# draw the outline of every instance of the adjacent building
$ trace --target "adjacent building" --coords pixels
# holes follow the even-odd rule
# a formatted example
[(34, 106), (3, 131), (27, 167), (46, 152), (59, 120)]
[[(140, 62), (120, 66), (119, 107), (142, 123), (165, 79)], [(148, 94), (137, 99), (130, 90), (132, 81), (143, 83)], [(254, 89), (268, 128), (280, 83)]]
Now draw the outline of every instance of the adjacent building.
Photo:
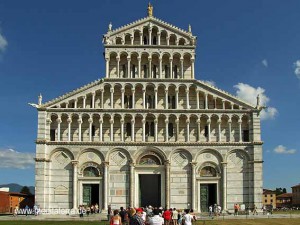
[(290, 188), (292, 188), (292, 202), (293, 206), (299, 207), (300, 205), (300, 184), (296, 185)]
[(291, 208), (292, 206), (292, 193), (282, 193), (284, 194), (277, 195), (276, 198), (276, 207), (279, 208)]
[(274, 209), (275, 207), (276, 209), (276, 191), (265, 189), (263, 189), (262, 202), (263, 205), (272, 205)]
[(26, 205), (31, 208), (33, 207), (34, 201), (34, 197), (33, 195), (29, 195), (17, 192), (1, 191), (0, 192), (0, 213), (13, 213), (15, 208), (18, 207), (19, 209), (21, 208), (25, 208)]
[(149, 3), (147, 16), (131, 23), (115, 29), (109, 24), (107, 33), (103, 37), (105, 52), (106, 69), (104, 77), (50, 101), (43, 103), (40, 95), (38, 106), (38, 128), (36, 144), (36, 203), (42, 208), (76, 208), (80, 205), (99, 204), (100, 208), (107, 209), (108, 205), (115, 207), (126, 206), (143, 206), (147, 205), (182, 208), (192, 208), (199, 212), (208, 210), (209, 205), (217, 203), (224, 209), (232, 209), (235, 203), (261, 207), (262, 201), (262, 150), (259, 97), (255, 107), (222, 90), (196, 79), (195, 62), (196, 37), (192, 32), (191, 25), (186, 31), (153, 16), (153, 8)]

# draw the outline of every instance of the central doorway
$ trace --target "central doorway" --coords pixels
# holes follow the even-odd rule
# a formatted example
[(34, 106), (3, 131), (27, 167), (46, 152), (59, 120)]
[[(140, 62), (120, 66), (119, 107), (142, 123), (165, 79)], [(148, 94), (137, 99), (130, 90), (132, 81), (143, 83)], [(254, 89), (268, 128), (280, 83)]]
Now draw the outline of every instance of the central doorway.
[(161, 206), (161, 175), (159, 174), (139, 174), (139, 198), (140, 206), (142, 207), (149, 206), (149, 205), (157, 207)]
[(84, 206), (85, 205), (95, 205), (97, 203), (99, 206), (99, 184), (83, 184), (83, 193), (82, 191), (83, 196), (82, 197)]
[(200, 184), (200, 198), (201, 212), (208, 212), (209, 205), (210, 206), (214, 206), (214, 204), (217, 204), (217, 184), (213, 183), (215, 184)]

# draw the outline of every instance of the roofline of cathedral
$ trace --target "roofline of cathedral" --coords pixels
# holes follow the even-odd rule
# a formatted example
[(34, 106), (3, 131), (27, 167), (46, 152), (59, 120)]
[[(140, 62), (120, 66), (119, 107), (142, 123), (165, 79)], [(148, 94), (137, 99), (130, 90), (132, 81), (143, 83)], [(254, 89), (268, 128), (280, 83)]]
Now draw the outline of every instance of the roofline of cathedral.
[[(150, 82), (148, 83), (162, 81), (162, 79), (151, 79), (147, 80), (140, 78), (129, 79), (127, 78), (120, 80), (120, 78), (102, 78), (94, 81), (67, 93), (56, 98), (52, 100), (48, 101), (41, 105), (40, 105), (39, 109), (45, 108), (66, 98), (86, 90), (97, 85), (102, 83), (105, 81), (126, 82), (130, 82), (133, 80), (137, 82)], [(224, 95), (231, 98), (236, 101), (238, 101), (243, 104), (251, 108), (255, 111), (260, 111), (256, 109), (256, 107), (251, 104), (246, 102), (231, 94), (214, 86), (208, 84), (200, 80), (192, 79), (183, 79), (185, 80), (179, 79), (178, 80), (172, 79), (163, 79), (164, 82), (169, 80), (173, 83), (182, 83), (182, 81), (189, 82), (198, 83), (214, 91), (218, 92), (222, 95)]]

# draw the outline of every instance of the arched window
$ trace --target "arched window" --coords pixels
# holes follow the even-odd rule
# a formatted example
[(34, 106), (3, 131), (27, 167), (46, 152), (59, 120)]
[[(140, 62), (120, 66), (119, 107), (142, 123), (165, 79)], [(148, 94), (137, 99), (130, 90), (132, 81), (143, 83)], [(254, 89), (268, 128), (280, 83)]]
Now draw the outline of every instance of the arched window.
[(144, 74), (144, 78), (147, 78), (147, 65), (144, 65), (143, 68)]
[(126, 136), (130, 137), (131, 136), (132, 126), (131, 128), (131, 123), (126, 123), (126, 134), (125, 132)]
[(153, 65), (153, 69), (152, 74), (153, 72), (153, 78), (156, 78), (157, 74), (157, 66), (155, 65)]
[(157, 45), (157, 40), (155, 35), (153, 38), (153, 43), (152, 41), (153, 45)]
[(169, 70), (167, 65), (165, 65), (165, 78), (169, 78)]
[(205, 166), (205, 167), (201, 169), (200, 174), (201, 177), (215, 177), (217, 176), (217, 172), (216, 172), (215, 168), (214, 168), (210, 166)]
[(126, 65), (124, 63), (122, 66), (123, 78), (126, 78)]
[(88, 167), (84, 169), (83, 174), (84, 177), (99, 177), (100, 175), (98, 169), (94, 167)]
[(156, 156), (152, 155), (146, 155), (142, 157), (139, 162), (140, 165), (161, 165), (161, 162), (160, 161)]
[(169, 137), (173, 137), (174, 135), (174, 130), (173, 123), (169, 123), (168, 126), (168, 131)]
[(145, 35), (144, 38), (144, 45), (147, 45), (149, 43), (147, 41), (147, 37)]
[(135, 78), (135, 72), (136, 68), (135, 65), (132, 65), (132, 78)]
[(178, 70), (177, 72), (178, 68), (176, 64), (174, 67), (174, 78), (176, 78), (177, 80), (178, 76)]

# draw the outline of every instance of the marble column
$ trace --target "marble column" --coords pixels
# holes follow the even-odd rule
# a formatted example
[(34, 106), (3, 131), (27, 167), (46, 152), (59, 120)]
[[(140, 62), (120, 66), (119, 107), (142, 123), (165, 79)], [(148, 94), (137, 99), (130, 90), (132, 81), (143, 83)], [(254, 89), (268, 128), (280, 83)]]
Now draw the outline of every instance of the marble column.
[(207, 122), (208, 130), (208, 134), (207, 141), (210, 142), (211, 140), (210, 135), (211, 137), (211, 119), (208, 119)]
[(62, 121), (60, 117), (58, 118), (57, 118), (56, 122), (57, 120), (57, 141), (61, 141), (61, 125)]
[(102, 142), (103, 140), (103, 120), (101, 115), (99, 121), (99, 127), (100, 125), (99, 130), (99, 141)]
[(96, 93), (94, 92), (92, 92), (92, 103), (91, 108), (95, 108), (95, 99)]
[(91, 143), (92, 139), (92, 129), (93, 119), (91, 117), (88, 119), (89, 125), (89, 140)]
[(123, 88), (121, 88), (121, 108), (124, 109), (124, 97), (125, 89)]
[(173, 78), (173, 67), (172, 62), (173, 64), (173, 58), (171, 58), (169, 59), (170, 65), (170, 78), (174, 79)]
[(191, 197), (192, 201), (191, 205), (192, 209), (196, 210), (196, 193), (195, 189), (196, 183), (196, 168), (197, 162), (191, 162)]
[(232, 128), (231, 130), (232, 121), (230, 118), (228, 121), (228, 138), (229, 140), (227, 141), (231, 142), (231, 135), (232, 137), (231, 132)]
[(151, 61), (152, 63), (152, 58), (150, 57), (148, 58), (149, 64), (149, 73), (147, 78), (153, 78), (152, 75), (152, 65)]
[(145, 130), (146, 132), (145, 128), (146, 120), (144, 119), (142, 119), (142, 127), (143, 125), (142, 132), (142, 141), (145, 142), (146, 141), (145, 138)]
[(78, 173), (78, 161), (74, 160), (72, 160), (73, 170), (73, 209), (77, 209), (78, 207), (78, 201), (77, 203), (78, 196), (77, 194), (78, 190), (77, 192), (78, 182), (78, 177), (77, 179)]
[(110, 62), (109, 58), (105, 58), (106, 62), (106, 78), (109, 78), (109, 60)]
[(131, 136), (131, 141), (134, 142), (135, 140), (135, 119), (134, 117), (131, 121), (131, 133), (132, 131)]
[(163, 78), (162, 73), (162, 57), (159, 57), (159, 78)]
[(192, 59), (191, 60), (191, 79), (195, 79), (195, 73), (194, 75), (195, 71), (194, 62), (196, 60)]
[(186, 109), (190, 109), (189, 98), (189, 91), (187, 88), (186, 93)]
[(136, 108), (135, 107), (135, 88), (132, 88), (131, 92), (132, 90), (132, 109)]
[(206, 93), (204, 93), (205, 97), (205, 109), (208, 109), (208, 94)]
[(117, 78), (120, 78), (120, 57), (115, 58), (117, 59)]
[(113, 127), (114, 123), (114, 120), (112, 115), (112, 118), (110, 120), (110, 140), (112, 143), (114, 139), (113, 135), (114, 137), (114, 125)]
[(103, 110), (104, 106), (104, 90), (102, 89), (100, 90), (101, 94), (101, 107)]
[(86, 96), (81, 97), (83, 98), (83, 108), (86, 108)]
[(158, 89), (156, 88), (154, 89), (155, 93), (155, 109), (157, 109), (158, 95)]
[(169, 108), (168, 103), (168, 89), (165, 89), (165, 109), (168, 109)]
[(121, 125), (121, 142), (124, 142), (124, 120), (122, 117), (120, 121)]
[(154, 120), (155, 126), (155, 142), (158, 142), (158, 119), (156, 119)]
[(240, 119), (238, 120), (239, 128), (239, 142), (242, 142), (242, 120)]
[(132, 78), (131, 69), (131, 63), (130, 65), (131, 61), (130, 57), (127, 57), (127, 78)]
[(179, 100), (179, 89), (177, 88), (175, 89), (176, 97), (176, 106), (175, 106), (177, 110), (179, 108), (178, 104)]
[(198, 129), (198, 134), (197, 132), (198, 136), (198, 140), (196, 141), (200, 142), (201, 140), (201, 119), (200, 118), (202, 117), (199, 117), (198, 121), (197, 119)]
[(181, 65), (181, 78), (184, 79), (184, 63), (182, 62), (184, 62), (183, 58), (180, 59)]
[(133, 207), (134, 205), (134, 199), (135, 193), (134, 195), (135, 191), (134, 189), (135, 180), (134, 173), (135, 165), (134, 163), (130, 163), (130, 207)]
[(165, 119), (165, 142), (168, 142), (169, 140), (169, 129), (168, 131), (169, 120), (167, 119)]
[(70, 143), (71, 139), (71, 127), (72, 119), (70, 115), (67, 120), (68, 126), (68, 140)]
[(111, 88), (110, 91), (111, 95), (110, 100), (110, 106), (112, 110), (114, 107), (114, 88)]
[(141, 57), (138, 57), (138, 77), (141, 78)]
[(143, 35), (144, 34), (140, 33), (140, 45), (143, 45)]
[(81, 117), (79, 117), (78, 121), (77, 119), (78, 125), (78, 141), (80, 142), (82, 139), (82, 131), (81, 133), (82, 122), (83, 122)]
[(108, 176), (109, 178), (108, 174), (109, 162), (105, 162), (104, 160), (103, 164), (104, 174), (104, 185), (103, 192), (104, 198), (103, 200), (104, 210), (107, 210), (108, 206), (108, 188), (109, 190), (108, 183), (109, 185)]
[(176, 142), (179, 142), (179, 119), (177, 119), (175, 120), (176, 126)]
[(222, 109), (225, 109), (225, 100), (222, 100)]
[(165, 161), (165, 173), (166, 177), (165, 182), (166, 182), (165, 185), (165, 196), (166, 204), (165, 204), (167, 209), (171, 208), (170, 207), (170, 163), (167, 159), (167, 161)]
[(142, 90), (143, 92), (143, 104), (145, 110), (146, 108), (147, 103), (146, 100), (146, 89), (143, 88)]
[(200, 109), (199, 100), (199, 95), (200, 91), (198, 90), (196, 90), (196, 104), (197, 104), (196, 108), (199, 109)]
[(223, 210), (227, 210), (227, 163), (225, 162), (220, 163), (222, 164), (223, 170), (223, 177), (222, 175), (223, 181)]
[(186, 130), (186, 139), (188, 143), (190, 140), (190, 121), (189, 117), (186, 121), (186, 127), (187, 125)]
[(219, 142), (223, 141), (221, 139), (221, 134), (222, 136), (221, 131), (221, 119), (218, 119), (217, 123), (218, 125), (218, 142)]
[(158, 45), (160, 45), (161, 39), (161, 33), (159, 31), (157, 34), (158, 41)]

